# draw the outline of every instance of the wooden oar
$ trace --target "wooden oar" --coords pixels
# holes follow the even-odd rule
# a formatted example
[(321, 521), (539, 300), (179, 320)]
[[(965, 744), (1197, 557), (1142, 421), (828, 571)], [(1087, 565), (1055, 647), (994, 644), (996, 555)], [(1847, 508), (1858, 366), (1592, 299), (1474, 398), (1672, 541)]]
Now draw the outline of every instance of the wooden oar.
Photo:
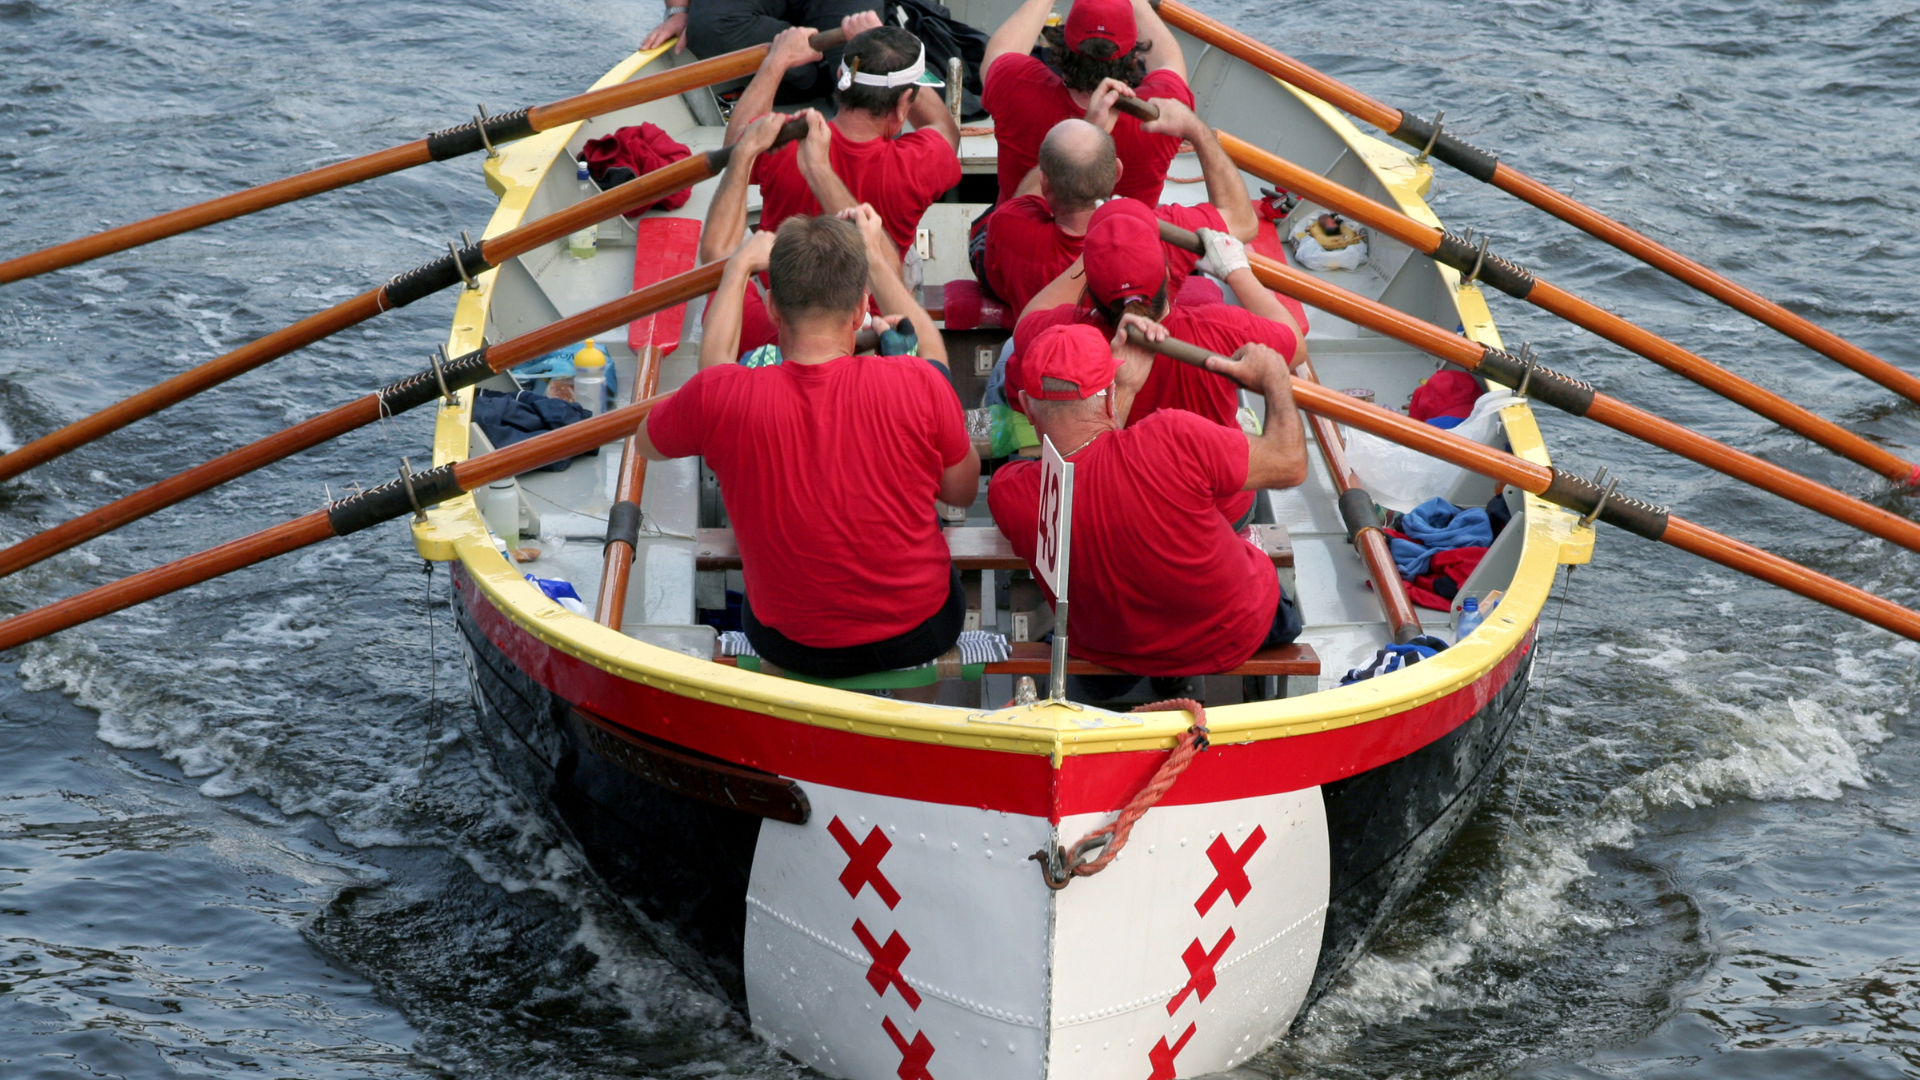
[(1652, 361), (1897, 483), (1920, 487), (1920, 466), (1648, 331), (1454, 235), (1420, 221), (1225, 132), (1216, 132), (1219, 142), (1239, 167), (1329, 210), (1340, 213), (1499, 290), (1540, 307)]
[[(172, 378), (0, 457), (0, 482), (8, 479), (275, 359), (381, 314), (472, 278), (516, 256), (562, 238), (579, 229), (649, 205), (667, 195), (719, 174), (731, 156), (729, 146), (668, 165), (545, 217), (447, 255), (394, 278), (387, 283)], [(805, 122), (797, 120), (784, 125), (774, 146), (806, 136)]]
[(1165, 22), (1372, 125), (1471, 176), (1512, 194), (1699, 290), (1915, 402), (1920, 402), (1920, 377), (1903, 370), (1856, 345), (1496, 159), (1494, 155), (1445, 132), (1439, 124), (1388, 106), (1254, 39), (1233, 30), (1175, 0), (1162, 0), (1157, 9)]
[[(1663, 542), (1798, 594), (1920, 642), (1920, 613), (1670, 514), (1668, 510), (1601, 489), (1592, 482), (1556, 468), (1537, 464), (1296, 377), (1291, 388), (1298, 407), (1541, 496), (1547, 500), (1652, 540)], [(1133, 331), (1134, 343), (1181, 361), (1207, 368), (1208, 351), (1176, 339), (1150, 342)]]
[[(1381, 529), (1373, 501), (1350, 470), (1345, 457), (1344, 443), (1334, 422), (1310, 413), (1308, 423), (1331, 477), (1350, 544), (1365, 565), (1394, 643), (1405, 644), (1424, 632), (1391, 553), (1387, 538)], [(1293, 368), (1297, 380), (1318, 384), (1310, 360), (1303, 359)]]
[(477, 383), (497, 372), (706, 293), (716, 287), (724, 262), (714, 262), (499, 344), (486, 347), (425, 370), (268, 437), (162, 481), (0, 551), (0, 577), (9, 574), (276, 461), (433, 400)]
[[(1521, 392), (1535, 400), (1590, 419), (1909, 549), (1920, 550), (1920, 524), (1852, 497), (1594, 390), (1590, 385), (1490, 346), (1486, 346), (1249, 251), (1250, 267), (1264, 285), (1368, 329), (1412, 345), (1439, 358)], [(1162, 240), (1198, 253), (1203, 249), (1196, 234), (1162, 221)]]
[[(235, 193), (0, 262), (0, 285), (40, 275), (210, 225), (430, 162), (448, 160), (563, 125), (754, 73), (770, 49), (764, 44), (674, 68), (661, 73), (539, 106), (494, 116), (435, 133), (415, 141)], [(842, 31), (836, 29), (813, 35), (809, 44), (822, 53), (845, 43)]]
[[(635, 435), (624, 441), (613, 505), (609, 511), (600, 590), (596, 600), (596, 618), (601, 624), (617, 630), (623, 625), (627, 590), (642, 518), (640, 505), (643, 495), (648, 461), (638, 450)], [(653, 396), (657, 389), (661, 356), (658, 347), (647, 345), (639, 355), (633, 398), (638, 400)]]
[(670, 395), (659, 395), (535, 437), (512, 446), (388, 482), (295, 519), (214, 548), (47, 605), (0, 622), (0, 652), (5, 650), (333, 537), (343, 536), (439, 503), (552, 462), (570, 458), (632, 433), (655, 405)]

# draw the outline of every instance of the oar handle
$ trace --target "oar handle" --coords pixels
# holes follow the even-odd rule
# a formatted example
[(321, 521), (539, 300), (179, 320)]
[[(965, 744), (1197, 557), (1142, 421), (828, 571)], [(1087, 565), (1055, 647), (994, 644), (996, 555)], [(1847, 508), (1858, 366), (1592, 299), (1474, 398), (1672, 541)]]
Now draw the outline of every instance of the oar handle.
[(1115, 110), (1145, 122), (1159, 119), (1160, 113), (1158, 107), (1149, 100), (1124, 95), (1117, 98), (1114, 104)]

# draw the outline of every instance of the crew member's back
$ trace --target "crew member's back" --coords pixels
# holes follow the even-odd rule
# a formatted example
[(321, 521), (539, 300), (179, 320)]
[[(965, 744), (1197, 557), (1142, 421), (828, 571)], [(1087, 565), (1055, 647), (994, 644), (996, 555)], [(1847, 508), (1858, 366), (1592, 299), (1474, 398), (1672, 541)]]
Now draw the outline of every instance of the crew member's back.
[[(642, 450), (655, 458), (701, 455), (716, 475), (742, 557), (746, 583), (745, 629), (758, 654), (781, 667), (829, 679), (927, 662), (954, 645), (964, 618), (964, 596), (933, 510), (935, 499), (966, 506), (977, 488), (978, 461), (964, 428), (959, 402), (942, 368), (920, 357), (851, 356), (854, 334), (865, 317), (869, 251), (892, 258), (877, 218), (867, 211), (866, 241), (847, 224), (827, 218), (790, 217), (770, 245), (762, 232), (741, 247), (716, 288), (707, 333), (738, 335), (742, 289), (763, 256), (771, 283), (770, 306), (780, 333), (782, 363), (753, 369), (731, 363), (735, 341), (713, 344), (712, 362), (653, 412), (642, 429)], [(917, 305), (911, 315), (925, 350), (944, 362), (937, 332)], [(889, 303), (907, 296), (894, 271), (879, 278)]]
[[(1138, 675), (1185, 676), (1229, 671), (1262, 647), (1290, 642), (1300, 631), (1299, 619), (1264, 552), (1232, 529), (1214, 507), (1230, 493), (1296, 485), (1305, 478), (1304, 436), (1293, 407), (1285, 364), (1274, 351), (1252, 344), (1227, 366), (1267, 396), (1267, 432), (1253, 438), (1180, 410), (1166, 410), (1119, 429), (1111, 412), (1116, 384), (1143, 377), (1137, 360), (1120, 366), (1098, 332), (1084, 324), (1049, 328), (1028, 352), (1020, 393), (1036, 427), (1075, 465), (1068, 639), (1073, 654)], [(1037, 545), (1040, 465), (1016, 460), (994, 472), (988, 501), (995, 521), (1016, 552), (1031, 565)]]

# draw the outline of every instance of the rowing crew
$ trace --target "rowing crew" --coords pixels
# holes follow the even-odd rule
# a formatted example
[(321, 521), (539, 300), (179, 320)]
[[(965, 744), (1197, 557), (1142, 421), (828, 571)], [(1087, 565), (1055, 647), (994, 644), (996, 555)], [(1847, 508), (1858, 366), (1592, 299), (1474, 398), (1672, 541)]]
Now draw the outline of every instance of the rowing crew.
[[(995, 35), (987, 53), (985, 102), (997, 112), (1002, 202), (976, 228), (975, 264), (985, 281), (1021, 298), (1023, 315), (990, 383), (990, 398), (1022, 413), (1077, 465), (1074, 652), (1137, 676), (1174, 677), (1230, 670), (1261, 648), (1294, 640), (1301, 623), (1264, 554), (1241, 534), (1258, 489), (1296, 486), (1306, 475), (1303, 432), (1292, 403), (1287, 366), (1303, 354), (1304, 320), (1255, 281), (1242, 245), (1258, 227), (1239, 174), (1192, 111), (1177, 43), (1143, 2), (1078, 0), (1058, 38), (1065, 78), (1016, 48), (1040, 33), (1048, 3), (1031, 0)], [(736, 108), (727, 136), (734, 149), (702, 230), (702, 260), (729, 259), (702, 328), (700, 372), (647, 420), (638, 442), (652, 459), (701, 455), (717, 475), (746, 572), (742, 627), (762, 659), (797, 673), (833, 679), (926, 663), (952, 648), (964, 624), (966, 597), (930, 504), (972, 505), (981, 468), (949, 377), (941, 334), (902, 277), (921, 214), (960, 178), (952, 116), (921, 89), (925, 52), (913, 36), (864, 14), (850, 16), (832, 123), (809, 110), (805, 141), (769, 152), (784, 117), (766, 112), (788, 67), (817, 60), (802, 29), (782, 34)], [(1038, 465), (1021, 459), (994, 473), (988, 507), (1015, 550), (1031, 564), (1037, 531)], [(1182, 139), (1194, 144), (1212, 204), (1153, 207), (1126, 192), (1156, 194)], [(919, 356), (854, 356), (857, 332), (871, 323), (913, 332)], [(1154, 340), (1172, 335), (1218, 353), (1203, 372), (1127, 343), (1130, 328)], [(1161, 94), (1160, 119), (1145, 125), (1112, 109), (1138, 87)], [(1236, 384), (1264, 396), (1267, 415), (1258, 435), (1241, 430)], [(1200, 232), (1205, 259), (1160, 243), (1160, 220)], [(762, 228), (746, 237), (748, 186), (762, 188)], [(1227, 283), (1240, 306), (1229, 306), (1198, 268)], [(1127, 691), (1112, 684), (1082, 690), (1102, 699)]]

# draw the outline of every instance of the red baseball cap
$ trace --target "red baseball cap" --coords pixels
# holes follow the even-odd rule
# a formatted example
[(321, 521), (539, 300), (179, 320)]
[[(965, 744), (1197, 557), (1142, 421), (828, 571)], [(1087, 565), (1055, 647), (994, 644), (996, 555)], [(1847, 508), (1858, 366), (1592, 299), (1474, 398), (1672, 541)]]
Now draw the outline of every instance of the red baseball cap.
[(1090, 39), (1106, 40), (1115, 46), (1117, 54), (1131, 50), (1137, 42), (1137, 29), (1130, 0), (1074, 0), (1064, 24), (1064, 39), (1069, 48), (1080, 51), (1082, 43)]
[[(1042, 331), (1021, 355), (1021, 388), (1030, 399), (1064, 401), (1083, 400), (1106, 390), (1114, 380), (1119, 364), (1112, 355), (1109, 342), (1096, 328), (1083, 323), (1052, 326)], [(1042, 380), (1049, 377), (1069, 382), (1079, 387), (1077, 392), (1044, 389)]]
[(1157, 217), (1149, 207), (1135, 199), (1122, 197), (1108, 200), (1091, 215), (1082, 248), (1088, 290), (1103, 304), (1116, 307), (1129, 299), (1151, 299), (1167, 281), (1168, 268)]

